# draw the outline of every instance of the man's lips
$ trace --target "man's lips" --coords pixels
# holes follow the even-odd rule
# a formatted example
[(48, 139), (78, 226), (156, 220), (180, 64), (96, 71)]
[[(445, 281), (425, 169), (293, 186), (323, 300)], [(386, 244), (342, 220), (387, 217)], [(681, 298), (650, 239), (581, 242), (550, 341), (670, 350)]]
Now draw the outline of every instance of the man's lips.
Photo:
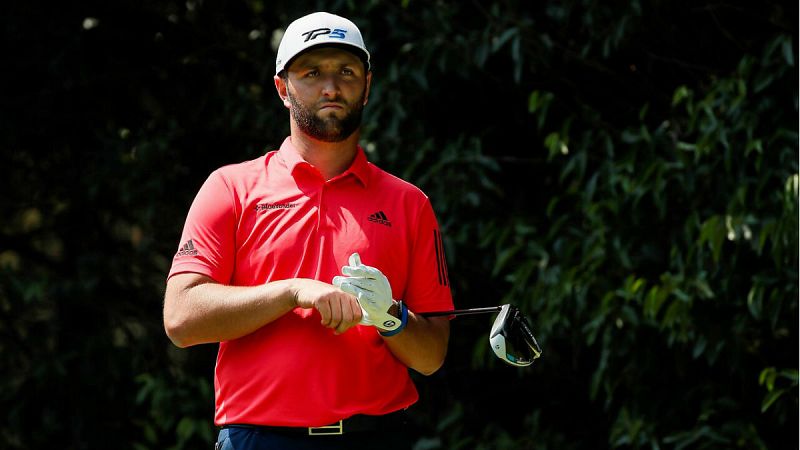
[(332, 102), (326, 102), (321, 104), (319, 108), (320, 110), (329, 109), (344, 109), (344, 105), (340, 103)]

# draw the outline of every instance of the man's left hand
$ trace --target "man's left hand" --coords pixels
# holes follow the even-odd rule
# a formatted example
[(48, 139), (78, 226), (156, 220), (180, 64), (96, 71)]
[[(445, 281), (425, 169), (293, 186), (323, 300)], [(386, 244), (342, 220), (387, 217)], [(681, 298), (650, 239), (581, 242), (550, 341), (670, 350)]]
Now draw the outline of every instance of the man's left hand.
[(349, 259), (349, 265), (342, 268), (343, 276), (334, 277), (333, 284), (348, 293), (356, 297), (362, 309), (363, 317), (361, 323), (365, 325), (372, 325), (383, 330), (392, 331), (401, 326), (401, 320), (388, 312), (395, 303), (392, 297), (391, 287), (387, 278), (378, 269), (362, 264), (358, 253), (353, 253)]

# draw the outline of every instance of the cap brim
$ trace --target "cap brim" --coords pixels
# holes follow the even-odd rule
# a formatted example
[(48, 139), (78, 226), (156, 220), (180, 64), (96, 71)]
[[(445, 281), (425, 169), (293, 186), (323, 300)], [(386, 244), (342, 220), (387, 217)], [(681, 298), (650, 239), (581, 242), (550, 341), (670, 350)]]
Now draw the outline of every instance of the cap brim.
[(277, 73), (279, 73), (286, 70), (298, 57), (311, 50), (323, 48), (337, 48), (348, 51), (348, 52), (353, 54), (359, 58), (365, 66), (368, 71), (372, 68), (369, 60), (369, 56), (363, 49), (356, 45), (345, 42), (337, 42), (335, 43), (323, 43), (309, 46), (296, 54), (284, 64), (282, 70)]

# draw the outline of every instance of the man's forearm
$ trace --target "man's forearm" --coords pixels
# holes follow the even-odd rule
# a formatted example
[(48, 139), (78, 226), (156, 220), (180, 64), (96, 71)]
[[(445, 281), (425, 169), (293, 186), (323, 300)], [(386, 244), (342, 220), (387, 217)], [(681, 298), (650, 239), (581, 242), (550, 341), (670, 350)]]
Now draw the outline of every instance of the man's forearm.
[(180, 281), (168, 284), (164, 309), (164, 324), (168, 335), (175, 345), (183, 347), (204, 343), (219, 342), (242, 337), (273, 321), (294, 308), (296, 304), (291, 280), (283, 280), (257, 286), (246, 287), (222, 285), (206, 279), (186, 285)]
[(430, 375), (438, 370), (444, 362), (447, 350), (449, 335), (449, 319), (441, 317), (427, 318), (416, 315), (409, 311), (408, 316), (408, 323), (403, 331), (393, 336), (384, 338), (389, 348), (396, 357), (407, 366), (424, 375)]

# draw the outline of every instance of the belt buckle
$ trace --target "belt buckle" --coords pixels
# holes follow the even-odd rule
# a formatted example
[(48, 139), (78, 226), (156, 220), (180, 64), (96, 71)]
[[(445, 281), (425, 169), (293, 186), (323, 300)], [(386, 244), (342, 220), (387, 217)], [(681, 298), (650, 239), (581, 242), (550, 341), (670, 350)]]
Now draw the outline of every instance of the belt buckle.
[(316, 427), (308, 427), (308, 435), (313, 436), (336, 435), (343, 435), (343, 421), (339, 420), (337, 424), (330, 425), (326, 426)]

